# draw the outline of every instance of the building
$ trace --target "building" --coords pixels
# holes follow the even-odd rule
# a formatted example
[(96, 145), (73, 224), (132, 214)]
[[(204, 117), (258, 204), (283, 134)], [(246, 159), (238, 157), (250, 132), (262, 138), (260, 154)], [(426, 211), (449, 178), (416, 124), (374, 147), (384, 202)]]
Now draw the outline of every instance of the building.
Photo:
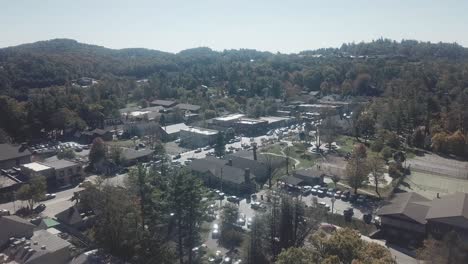
[(245, 135), (246, 136), (256, 136), (264, 134), (268, 129), (268, 126), (269, 122), (265, 120), (256, 119), (248, 118), (241, 118), (234, 122), (234, 123), (233, 127), (236, 132), (236, 133)]
[(123, 130), (126, 136), (130, 138), (134, 136), (142, 137), (145, 136), (155, 136), (160, 139), (161, 128), (157, 123), (153, 122), (126, 122)]
[(105, 141), (112, 141), (114, 132), (113, 134), (112, 128), (104, 129), (95, 128), (95, 129), (88, 131), (77, 131), (74, 135), (74, 139), (80, 143), (83, 144), (91, 144), (95, 138), (99, 137), (103, 139)]
[(121, 115), (125, 121), (152, 121), (159, 120), (161, 114), (160, 112), (165, 109), (164, 107), (160, 106), (155, 106), (151, 107), (143, 108), (131, 109), (133, 108), (121, 109), (122, 110), (126, 110), (129, 112), (121, 112)]
[(323, 179), (326, 174), (322, 171), (316, 168), (309, 168), (307, 169), (303, 169), (294, 171), (293, 174), (294, 177), (300, 179), (307, 185), (313, 186), (315, 185), (319, 185), (323, 184)]
[(151, 104), (149, 105), (154, 106), (161, 106), (165, 108), (167, 108), (174, 107), (177, 103), (175, 101), (165, 100), (155, 100), (149, 103)]
[(68, 186), (79, 182), (84, 178), (82, 164), (63, 159), (62, 160), (56, 159), (42, 162), (34, 162), (22, 165), (21, 168), (23, 174), (29, 178), (39, 176), (37, 175), (42, 175), (46, 177), (48, 186), (58, 188)]
[(233, 167), (242, 168), (240, 169), (250, 168), (253, 174), (259, 182), (265, 181), (269, 176), (275, 170), (281, 167), (285, 163), (285, 159), (283, 158), (269, 155), (257, 154), (256, 146), (254, 146), (253, 150), (244, 150), (238, 151), (232, 154), (227, 155), (225, 158)]
[(71, 259), (71, 244), (65, 240), (45, 230), (37, 230), (31, 235), (33, 236), (11, 238), (8, 242), (8, 246), (2, 253), (8, 257), (7, 263), (30, 264), (59, 264), (68, 263)]
[(215, 144), (218, 135), (218, 131), (216, 130), (209, 129), (197, 127), (191, 127), (191, 126), (181, 130), (180, 133), (181, 145), (186, 147), (193, 148), (197, 148)]
[(199, 105), (195, 105), (189, 104), (179, 103), (181, 104), (177, 104), (174, 108), (178, 108), (179, 109), (188, 112), (186, 111), (193, 113), (198, 113), (201, 107)]
[(293, 119), (289, 117), (281, 116), (266, 116), (264, 117), (260, 117), (259, 119), (263, 121), (267, 121), (268, 123), (268, 129), (273, 129), (287, 126), (293, 122)]
[(230, 163), (220, 159), (212, 157), (206, 157), (208, 158), (194, 160), (189, 166), (189, 167), (194, 174), (201, 178), (204, 183), (209, 187), (219, 189), (224, 192), (238, 194), (249, 194), (255, 192), (256, 186), (252, 179), (256, 176), (251, 173), (250, 169), (248, 168), (243, 169), (235, 167)]
[(180, 131), (189, 128), (186, 124), (182, 123), (180, 123), (178, 124), (170, 125), (161, 127), (161, 138), (165, 141), (167, 142), (168, 141), (174, 140), (180, 137)]
[(431, 200), (413, 192), (407, 193), (398, 193), (385, 205), (380, 208), (377, 213), (381, 218), (381, 230), (388, 239), (405, 239), (409, 241), (413, 241), (420, 242), (429, 235), (437, 238), (441, 238), (450, 231), (454, 231), (461, 236), (462, 239), (468, 239), (468, 194), (464, 193), (457, 193), (435, 198)]
[(33, 235), (33, 231), (36, 226), (32, 224), (28, 221), (15, 215), (9, 216), (0, 216), (0, 249), (9, 243), (10, 238), (15, 238), (30, 237)]
[(13, 167), (18, 167), (22, 164), (31, 162), (31, 158), (32, 154), (25, 144), (19, 145), (4, 144), (0, 144), (0, 169), (9, 169)]
[(138, 150), (130, 148), (122, 148), (122, 151), (121, 156), (123, 160), (123, 165), (126, 166), (131, 166), (136, 164), (139, 162), (146, 162), (150, 161), (154, 153), (154, 151), (150, 149), (140, 149)]
[(219, 117), (213, 118), (212, 121), (213, 125), (225, 128), (232, 127), (233, 127), (235, 122), (246, 115), (242, 114), (236, 113), (238, 114), (231, 114)]

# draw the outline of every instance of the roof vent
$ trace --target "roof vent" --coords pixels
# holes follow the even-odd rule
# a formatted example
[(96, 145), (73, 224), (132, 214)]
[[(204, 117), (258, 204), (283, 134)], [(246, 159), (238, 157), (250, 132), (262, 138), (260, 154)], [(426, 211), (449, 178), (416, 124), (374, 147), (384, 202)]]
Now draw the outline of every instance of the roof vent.
[(38, 242), (37, 241), (33, 241), (33, 245), (38, 245)]
[(46, 246), (44, 245), (42, 245), (41, 248), (41, 250), (46, 250)]

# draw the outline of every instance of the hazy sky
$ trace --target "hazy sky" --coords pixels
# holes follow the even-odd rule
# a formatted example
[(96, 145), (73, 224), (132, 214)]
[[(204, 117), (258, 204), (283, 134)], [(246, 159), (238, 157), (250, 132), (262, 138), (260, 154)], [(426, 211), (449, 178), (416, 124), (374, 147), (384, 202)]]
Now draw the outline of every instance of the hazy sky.
[(174, 52), (193, 47), (206, 46), (216, 50), (246, 48), (288, 53), (324, 47), (338, 47), (344, 42), (353, 42), (368, 41), (382, 37), (398, 40), (405, 39), (413, 39), (436, 42), (455, 42), (468, 47), (468, 0), (442, 0), (438, 1), (424, 0), (320, 0), (188, 0), (184, 1), (174, 0), (127, 0), (0, 0), (0, 47), (3, 47), (55, 38), (71, 38), (82, 42), (114, 48), (141, 47)]

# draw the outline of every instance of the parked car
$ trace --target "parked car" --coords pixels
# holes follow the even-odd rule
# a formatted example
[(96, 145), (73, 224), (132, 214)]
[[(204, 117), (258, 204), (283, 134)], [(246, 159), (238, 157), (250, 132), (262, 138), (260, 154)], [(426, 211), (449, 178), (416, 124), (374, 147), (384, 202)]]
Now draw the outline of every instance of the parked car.
[(212, 238), (215, 239), (219, 238), (220, 233), (219, 232), (219, 228), (218, 224), (215, 223), (213, 226), (212, 234)]
[(314, 188), (311, 189), (311, 194), (313, 195), (317, 195), (317, 193), (318, 189)]
[(326, 193), (326, 188), (322, 187), (317, 190), (317, 195), (320, 197), (325, 197)]
[(203, 150), (207, 151), (211, 149), (213, 147), (209, 146), (205, 146), (207, 147), (203, 148)]
[(341, 195), (341, 199), (344, 201), (348, 200), (350, 195), (350, 191), (348, 190), (346, 191), (344, 191)]
[(244, 226), (246, 222), (246, 218), (245, 214), (240, 214), (239, 219), (238, 217), (237, 224), (240, 226)]
[(10, 211), (6, 209), (0, 209), (0, 216), (9, 216), (10, 215)]
[(180, 156), (182, 155), (178, 154), (174, 156), (173, 159), (179, 159), (182, 157)]
[(203, 151), (201, 150), (203, 149), (199, 148), (195, 150), (195, 153), (199, 153)]
[(366, 200), (366, 196), (365, 196), (361, 194), (357, 196), (356, 203), (364, 203)]
[(241, 200), (236, 196), (229, 196), (227, 199), (229, 202), (237, 203)]
[(44, 204), (39, 204), (35, 209), (34, 207), (34, 212), (37, 213), (39, 213), (45, 210), (46, 209), (46, 205)]
[(41, 200), (43, 201), (52, 199), (56, 197), (56, 194), (52, 194), (48, 193), (46, 194), (45, 194), (44, 198)]
[(342, 191), (339, 190), (335, 192), (334, 196), (336, 199), (340, 199), (341, 197)]
[(359, 195), (353, 194), (352, 193), (349, 197), (349, 201), (351, 202), (355, 202), (358, 196)]
[(305, 196), (309, 195), (311, 192), (312, 187), (310, 186), (303, 186), (302, 189), (302, 195)]
[(330, 205), (329, 205), (324, 202), (319, 202), (318, 205), (318, 207), (324, 208), (328, 211), (330, 211)]
[(332, 197), (334, 196), (335, 190), (333, 188), (329, 188), (327, 191), (327, 196)]

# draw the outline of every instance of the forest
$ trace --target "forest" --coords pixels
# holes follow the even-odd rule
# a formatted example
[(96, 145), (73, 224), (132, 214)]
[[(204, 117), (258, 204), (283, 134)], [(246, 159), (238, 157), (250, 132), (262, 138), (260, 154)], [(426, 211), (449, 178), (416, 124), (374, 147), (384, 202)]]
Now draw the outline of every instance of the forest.
[[(170, 98), (189, 103), (202, 103), (202, 110), (206, 119), (226, 110), (248, 112), (253, 100), (261, 97), (264, 103), (256, 109), (260, 113), (271, 113), (275, 111), (278, 98), (282, 102), (298, 100), (304, 92), (319, 91), (319, 96), (336, 95), (342, 100), (353, 100), (357, 98), (368, 103), (353, 114), (357, 117), (363, 114), (378, 128), (394, 131), (416, 146), (431, 148), (438, 152), (467, 157), (468, 150), (468, 107), (468, 49), (453, 43), (432, 43), (404, 40), (398, 42), (386, 39), (380, 39), (367, 43), (347, 43), (338, 48), (329, 48), (290, 54), (263, 52), (248, 49), (216, 51), (204, 47), (185, 50), (175, 54), (145, 49), (130, 49), (114, 50), (66, 39), (56, 39), (0, 49), (0, 110), (3, 114), (0, 118), (2, 140), (22, 141), (67, 128), (82, 129), (96, 126), (102, 119), (116, 117), (120, 108), (125, 107), (128, 103)], [(99, 84), (86, 88), (73, 86), (72, 81), (81, 77), (90, 77), (99, 80)], [(135, 81), (144, 78), (149, 81), (142, 85), (137, 85)]]

